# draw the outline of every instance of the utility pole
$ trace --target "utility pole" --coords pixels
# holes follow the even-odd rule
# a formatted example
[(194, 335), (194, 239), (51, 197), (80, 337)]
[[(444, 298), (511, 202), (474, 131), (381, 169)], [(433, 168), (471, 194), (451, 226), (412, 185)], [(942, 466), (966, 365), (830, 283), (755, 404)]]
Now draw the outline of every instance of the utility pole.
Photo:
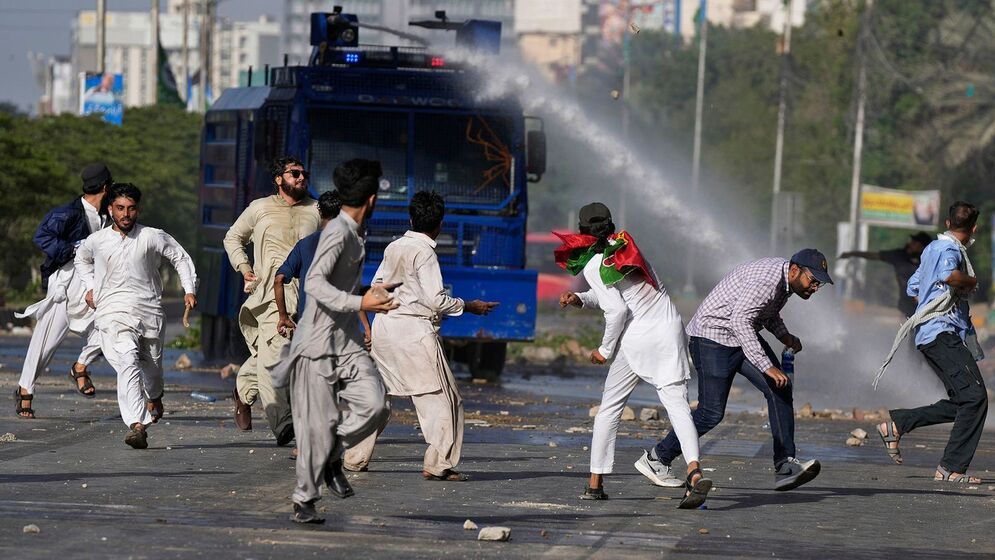
[(97, 0), (96, 57), (96, 71), (102, 75), (105, 71), (106, 33), (106, 0)]
[[(695, 122), (692, 165), (692, 175), (691, 182), (692, 196), (696, 195), (699, 187), (703, 102), (707, 38), (707, 0), (701, 0), (699, 10), (699, 47), (696, 104), (695, 109)], [(694, 294), (695, 290), (694, 283), (694, 255), (689, 249), (686, 260), (686, 279), (684, 290), (685, 294)]]
[(210, 35), (211, 26), (210, 7), (211, 3), (210, 0), (203, 0), (201, 14), (200, 42), (199, 47), (200, 58), (199, 71), (200, 77), (198, 86), (197, 107), (197, 112), (204, 112), (206, 108), (207, 98), (207, 92), (209, 87), (211, 38)]
[[(850, 251), (856, 251), (859, 247), (859, 210), (862, 186), (861, 181), (862, 150), (865, 112), (866, 90), (866, 68), (862, 58), (859, 43), (858, 45), (858, 58), (859, 62), (857, 115), (854, 140), (853, 167), (851, 186), (849, 241)], [(857, 268), (856, 263), (857, 259), (849, 259), (848, 268), (849, 275), (846, 285), (845, 296), (849, 299), (853, 299)]]
[(152, 97), (152, 104), (155, 105), (158, 101), (158, 77), (160, 60), (159, 59), (159, 0), (151, 0), (152, 45), (152, 64), (150, 85), (150, 89)]
[(181, 96), (185, 101), (189, 102), (188, 95), (189, 71), (188, 60), (188, 39), (189, 17), (189, 4), (190, 0), (183, 0), (182, 11), (182, 59), (181, 67), (182, 81), (182, 92)]
[(781, 218), (778, 214), (778, 200), (781, 188), (781, 184), (783, 153), (783, 144), (789, 72), (790, 68), (789, 59), (790, 54), (792, 25), (791, 18), (792, 14), (793, 0), (784, 0), (785, 16), (781, 57), (781, 75), (779, 91), (779, 103), (775, 150), (774, 172), (772, 194), (770, 228), (770, 255), (778, 255), (778, 232)]
[[(622, 122), (623, 140), (628, 144), (630, 137), (630, 114), (629, 110), (631, 73), (630, 68), (631, 40), (630, 35), (632, 19), (631, 21), (632, 7), (626, 4), (626, 27), (623, 33), (623, 79), (621, 100), (622, 104), (621, 110)], [(624, 187), (619, 190), (619, 200), (618, 223), (621, 229), (627, 225), (627, 195)]]

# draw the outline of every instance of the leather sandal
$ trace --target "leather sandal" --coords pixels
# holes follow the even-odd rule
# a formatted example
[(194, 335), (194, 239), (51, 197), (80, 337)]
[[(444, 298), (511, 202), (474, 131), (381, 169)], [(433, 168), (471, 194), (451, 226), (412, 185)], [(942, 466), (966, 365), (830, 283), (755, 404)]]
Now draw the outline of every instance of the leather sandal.
[[(894, 422), (890, 420), (885, 423), (886, 428), (885, 432), (881, 432), (880, 425), (876, 426), (876, 430), (883, 443), (890, 458), (897, 464), (903, 464), (903, 459), (898, 444), (900, 438), (897, 430), (893, 428)], [(895, 448), (889, 445), (894, 442)]]
[(423, 479), (431, 481), (449, 481), (460, 482), (469, 480), (469, 476), (451, 469), (445, 469), (441, 475), (435, 475), (427, 471), (422, 471)]
[[(711, 480), (704, 477), (700, 468), (696, 468), (689, 473), (686, 479), (685, 486), (686, 492), (684, 497), (678, 506), (679, 509), (695, 509), (704, 504), (708, 493), (711, 489), (713, 484)], [(699, 477), (695, 482), (694, 478), (696, 475)]]
[(16, 387), (14, 392), (15, 404), (15, 412), (19, 418), (28, 419), (35, 419), (35, 413), (33, 409), (30, 405), (27, 407), (22, 406), (22, 401), (27, 401), (30, 403), (35, 396), (32, 394), (25, 395), (21, 394), (20, 386)]
[[(69, 376), (73, 381), (74, 388), (86, 398), (95, 398), (96, 391), (91, 379), (88, 369), (84, 368), (83, 372), (77, 372), (73, 364), (70, 368)], [(82, 387), (79, 386), (78, 381), (80, 378), (84, 378), (84, 383)], [(86, 392), (91, 389), (95, 390), (91, 393)]]

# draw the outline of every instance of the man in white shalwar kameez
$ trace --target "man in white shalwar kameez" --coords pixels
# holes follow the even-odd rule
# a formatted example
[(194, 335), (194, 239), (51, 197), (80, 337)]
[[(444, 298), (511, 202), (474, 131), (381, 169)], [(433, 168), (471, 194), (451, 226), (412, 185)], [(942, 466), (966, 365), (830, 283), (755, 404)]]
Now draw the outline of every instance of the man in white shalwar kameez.
[(77, 251), (75, 259), (76, 268), (87, 291), (86, 301), (95, 311), (95, 327), (100, 330), (102, 352), (117, 374), (118, 402), (123, 421), (131, 429), (124, 441), (131, 447), (142, 450), (147, 447), (146, 428), (161, 419), (163, 388), (162, 349), (164, 340), (165, 318), (161, 302), (162, 284), (159, 267), (164, 256), (178, 272), (185, 293), (184, 302), (188, 310), (196, 306), (196, 275), (192, 259), (173, 237), (161, 230), (137, 224), (141, 193), (135, 185), (118, 183), (111, 187), (108, 197), (110, 214), (114, 225), (89, 236)]
[(302, 311), (293, 337), (282, 353), (279, 364), (273, 369), (273, 383), (276, 388), (289, 386), (293, 424), (299, 452), (296, 459), (297, 484), (291, 496), (294, 510), (293, 521), (300, 523), (323, 523), (314, 506), (323, 482), (340, 498), (350, 497), (353, 492), (342, 470), (342, 449), (354, 445), (373, 433), (389, 414), (382, 380), (364, 344), (357, 317), (359, 311), (386, 312), (396, 307), (385, 286), (357, 295), (365, 258), (364, 227), (375, 206), (382, 172), (378, 161), (355, 159), (339, 165), (332, 175), (342, 203), (341, 212), (322, 229), (314, 257), (305, 279), (307, 305)]
[[(388, 314), (376, 317), (372, 329), (372, 353), (390, 396), (412, 397), (422, 434), (428, 446), (424, 458), (422, 476), (428, 480), (464, 481), (468, 478), (456, 470), (461, 454), (464, 424), (464, 414), (461, 396), (445, 355), (439, 333), (442, 317), (459, 317), (464, 311), (476, 314), (486, 314), (498, 304), (476, 300), (468, 301), (448, 295), (444, 286), (438, 258), (435, 252), (436, 238), (440, 234), (445, 207), (442, 197), (436, 192), (422, 191), (413, 195), (409, 209), (411, 229), (385, 248), (383, 259), (374, 277), (373, 283), (400, 284), (394, 294), (399, 307)], [(359, 471), (370, 462), (377, 433), (346, 453), (346, 469)]]
[(91, 399), (96, 393), (87, 368), (100, 354), (99, 331), (92, 328), (93, 312), (84, 301), (85, 291), (75, 271), (73, 259), (76, 249), (88, 235), (101, 229), (106, 223), (99, 207), (107, 187), (113, 183), (110, 172), (102, 162), (86, 165), (81, 174), (83, 192), (82, 196), (49, 212), (36, 230), (34, 242), (45, 254), (45, 262), (42, 266), (43, 286), (47, 281), (47, 293), (44, 299), (30, 306), (22, 313), (14, 313), (17, 318), (35, 317), (36, 322), (23, 364), (18, 390), (19, 401), (15, 410), (21, 418), (34, 418), (34, 411), (30, 404), (33, 399), (34, 385), (39, 375), (49, 364), (58, 348), (71, 331), (87, 340), (69, 373), (78, 392)]
[(605, 313), (605, 329), (601, 345), (591, 353), (591, 363), (602, 364), (611, 361), (600, 408), (594, 420), (589, 484), (582, 498), (598, 500), (608, 498), (603, 489), (603, 475), (613, 472), (615, 441), (620, 419), (628, 398), (640, 380), (650, 383), (656, 390), (684, 450), (688, 466), (685, 496), (679, 507), (691, 510), (703, 504), (712, 484), (700, 470), (698, 440), (687, 396), (687, 387), (691, 369), (682, 317), (649, 263), (643, 259), (631, 238), (624, 231), (616, 235), (609, 209), (599, 202), (583, 206), (579, 214), (581, 235), (561, 236), (565, 243), (557, 251), (557, 262), (575, 274), (580, 267), (591, 290), (581, 293), (563, 292), (559, 304), (600, 309)]

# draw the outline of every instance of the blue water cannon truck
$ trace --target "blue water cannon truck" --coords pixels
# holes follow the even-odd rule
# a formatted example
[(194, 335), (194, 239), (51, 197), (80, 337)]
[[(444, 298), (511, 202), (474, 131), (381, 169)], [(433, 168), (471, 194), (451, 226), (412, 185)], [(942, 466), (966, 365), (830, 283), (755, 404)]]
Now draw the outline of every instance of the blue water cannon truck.
[[(364, 282), (369, 284), (388, 244), (409, 228), (407, 207), (414, 192), (436, 190), (446, 199), (447, 214), (437, 246), (444, 282), (454, 295), (501, 302), (499, 307), (485, 318), (468, 314), (444, 320), (441, 331), (452, 360), (465, 363), (475, 377), (494, 378), (502, 371), (508, 341), (533, 341), (535, 332), (537, 272), (525, 269), (525, 244), (528, 209), (528, 183), (538, 181), (546, 169), (545, 137), (541, 120), (526, 116), (515, 98), (483, 98), (478, 94), (488, 69), (459, 63), (425, 44), (415, 47), (360, 45), (363, 23), (337, 7), (334, 11), (311, 14), (311, 55), (307, 64), (265, 68), (261, 85), (253, 85), (250, 68), (249, 86), (227, 89), (206, 113), (201, 148), (198, 271), (202, 279), (200, 294), (202, 349), (207, 360), (233, 360), (245, 346), (235, 319), (244, 297), (240, 275), (230, 266), (221, 241), (229, 227), (251, 201), (275, 192), (267, 166), (277, 155), (290, 154), (302, 159), (310, 173), (311, 196), (333, 189), (332, 173), (337, 164), (356, 157), (380, 160), (384, 174), (377, 210), (368, 225)], [(501, 22), (481, 20), (454, 22), (438, 11), (435, 20), (410, 23), (442, 33), (454, 32), (458, 48), (496, 55), (500, 46)], [(421, 40), (417, 35), (378, 28), (406, 39)]]

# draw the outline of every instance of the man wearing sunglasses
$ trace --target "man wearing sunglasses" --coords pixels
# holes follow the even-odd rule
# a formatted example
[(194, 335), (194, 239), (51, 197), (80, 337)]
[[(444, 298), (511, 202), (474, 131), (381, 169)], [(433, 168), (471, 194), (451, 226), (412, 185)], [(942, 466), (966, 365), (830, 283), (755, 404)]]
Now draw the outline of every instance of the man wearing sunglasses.
[[(733, 380), (738, 372), (763, 393), (767, 401), (770, 428), (773, 438), (775, 474), (775, 490), (791, 490), (814, 479), (822, 468), (817, 460), (801, 461), (796, 458), (794, 436), (793, 387), (790, 379), (782, 372), (776, 354), (758, 332), (764, 328), (796, 353), (802, 350), (801, 341), (789, 332), (779, 314), (793, 293), (806, 301), (824, 284), (832, 284), (825, 255), (814, 249), (803, 249), (789, 259), (765, 258), (740, 265), (727, 274), (703, 301), (687, 327), (691, 357), (697, 370), (699, 407), (691, 414), (700, 437), (722, 421)], [(656, 486), (675, 486), (681, 483), (672, 476), (671, 463), (681, 452), (680, 442), (672, 431), (639, 460), (646, 468), (639, 468)]]
[[(280, 313), (275, 301), (273, 285), (277, 270), (299, 240), (317, 231), (320, 221), (317, 203), (308, 193), (308, 176), (301, 161), (291, 156), (276, 158), (271, 167), (271, 174), (277, 193), (253, 201), (230, 228), (224, 239), (224, 245), (232, 266), (243, 275), (245, 292), (250, 294), (239, 311), (239, 324), (251, 355), (238, 370), (235, 393), (235, 423), (241, 430), (251, 430), (251, 407), (257, 399), (262, 402), (268, 423), (279, 445), (286, 445), (293, 439), (294, 433), (287, 390), (275, 390), (272, 383), (271, 370), (278, 363), (281, 350), (288, 340), (278, 332)], [(297, 280), (293, 280), (285, 295), (287, 313), (292, 314), (297, 310)], [(254, 248), (251, 263), (245, 248), (250, 242)]]

